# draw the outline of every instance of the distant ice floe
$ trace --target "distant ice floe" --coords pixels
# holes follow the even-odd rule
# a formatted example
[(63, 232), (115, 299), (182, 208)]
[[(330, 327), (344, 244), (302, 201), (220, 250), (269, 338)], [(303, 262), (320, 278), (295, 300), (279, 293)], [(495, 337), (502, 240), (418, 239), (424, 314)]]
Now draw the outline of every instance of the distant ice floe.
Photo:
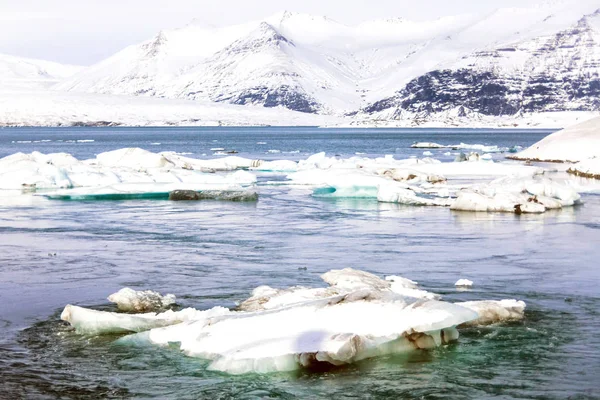
[[(121, 333), (134, 333), (118, 340), (124, 344), (145, 342), (164, 346), (177, 344), (186, 355), (210, 360), (209, 369), (235, 374), (276, 372), (327, 365), (336, 366), (352, 363), (368, 358), (420, 349), (430, 349), (458, 339), (460, 327), (492, 324), (524, 317), (525, 303), (517, 300), (475, 301), (455, 304), (438, 300), (439, 296), (418, 288), (416, 282), (395, 275), (384, 279), (366, 272), (348, 268), (326, 272), (322, 277), (329, 286), (321, 288), (295, 287), (280, 289), (263, 286), (256, 288), (249, 299), (242, 302), (237, 310), (216, 307), (202, 311), (189, 308), (179, 311), (168, 311), (157, 313), (126, 314), (92, 310), (67, 304), (60, 317), (71, 324), (78, 333), (89, 335)], [(144, 291), (120, 296), (129, 311), (129, 300), (145, 299)], [(158, 302), (163, 301), (163, 296), (150, 294)]]
[[(45, 154), (34, 152), (30, 154), (18, 153), (0, 159), (0, 189), (17, 189), (43, 193), (55, 198), (82, 199), (114, 195), (124, 198), (137, 198), (161, 196), (166, 192), (179, 189), (194, 190), (230, 190), (239, 191), (256, 183), (257, 179), (255, 175), (238, 169), (253, 166), (257, 161), (236, 157), (227, 157), (217, 160), (200, 160), (191, 158), (172, 152), (154, 153), (138, 148), (127, 148), (98, 154), (93, 160), (79, 160), (66, 153)], [(228, 174), (213, 174), (217, 171), (234, 171)]]
[[(66, 153), (45, 154), (34, 152), (30, 154), (18, 153), (0, 159), (0, 189), (19, 190), (43, 194), (50, 198), (70, 200), (119, 199), (157, 199), (168, 198), (168, 192), (175, 190), (220, 191), (239, 192), (258, 183), (257, 173), (282, 174), (286, 178), (267, 183), (274, 185), (304, 186), (313, 190), (313, 197), (370, 199), (384, 203), (394, 203), (415, 206), (449, 207), (455, 210), (496, 212), (539, 213), (580, 203), (580, 196), (573, 188), (582, 189), (574, 184), (570, 186), (544, 177), (545, 169), (513, 162), (494, 162), (489, 154), (461, 154), (460, 162), (443, 162), (430, 157), (396, 160), (393, 155), (374, 158), (355, 156), (344, 158), (327, 156), (323, 151), (300, 161), (282, 160), (265, 161), (233, 156), (204, 160), (188, 157), (183, 153), (168, 151), (156, 153), (137, 148), (126, 148), (98, 154), (93, 160), (79, 160)], [(589, 161), (585, 171), (594, 171), (595, 165)]]
[(519, 146), (515, 146), (510, 148), (506, 147), (499, 147), (494, 145), (472, 144), (467, 144), (463, 143), (452, 145), (444, 145), (436, 143), (430, 142), (419, 142), (411, 145), (411, 148), (426, 149), (435, 149), (474, 150), (480, 151), (486, 153), (514, 152), (515, 152), (522, 148)]
[(450, 207), (454, 210), (467, 211), (510, 212), (518, 214), (527, 213), (543, 213), (550, 209), (558, 209), (579, 204), (581, 197), (575, 190), (568, 186), (546, 178), (519, 179), (510, 177), (496, 180), (488, 184), (475, 186), (460, 191), (456, 199)]

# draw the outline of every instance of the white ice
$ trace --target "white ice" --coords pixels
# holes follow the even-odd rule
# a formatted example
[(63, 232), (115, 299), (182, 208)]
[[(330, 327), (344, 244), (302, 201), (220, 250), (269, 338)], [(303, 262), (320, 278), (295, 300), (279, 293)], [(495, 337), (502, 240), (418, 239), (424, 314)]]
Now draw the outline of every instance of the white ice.
[[(240, 170), (226, 175), (210, 173), (216, 171), (231, 171), (252, 166), (255, 161), (236, 157), (228, 157), (218, 160), (198, 160), (185, 157), (172, 153), (154, 153), (136, 148), (127, 148), (98, 154), (94, 159), (80, 161), (66, 153), (46, 154), (35, 152), (30, 154), (18, 153), (0, 159), (0, 189), (27, 189), (31, 191), (42, 189), (58, 189), (87, 188), (94, 192), (110, 193), (111, 191), (122, 193), (130, 190), (155, 192), (159, 191), (181, 189), (203, 189), (208, 185), (214, 188), (230, 186), (253, 185), (256, 181), (256, 176), (249, 172)], [(135, 190), (129, 185), (139, 185)], [(79, 189), (86, 193), (90, 191)]]
[(163, 309), (175, 303), (176, 299), (175, 295), (171, 294), (164, 295), (164, 296), (157, 292), (149, 290), (141, 291), (137, 291), (130, 288), (124, 288), (112, 294), (108, 297), (108, 300), (116, 304), (119, 310), (129, 312), (135, 312), (139, 313), (143, 312), (156, 311)]
[(520, 320), (524, 318), (524, 313), (526, 306), (525, 302), (512, 299), (506, 299), (497, 301), (492, 300), (474, 301), (455, 303), (456, 304), (470, 309), (478, 313), (478, 318), (465, 323), (464, 326), (477, 326), (486, 325), (514, 320)]
[(592, 158), (584, 160), (572, 166), (568, 171), (572, 173), (581, 176), (591, 178), (600, 179), (600, 157)]
[(549, 209), (558, 209), (580, 203), (581, 196), (574, 190), (568, 186), (547, 178), (523, 179), (509, 177), (496, 180), (491, 183), (472, 187), (459, 192), (458, 196), (451, 206), (452, 210), (469, 211), (501, 212), (524, 213), (543, 213)]
[(522, 318), (525, 304), (515, 300), (469, 302), (453, 304), (432, 299), (435, 295), (418, 288), (417, 283), (403, 277), (393, 276), (382, 279), (370, 273), (347, 268), (327, 272), (321, 276), (330, 286), (322, 288), (293, 287), (286, 289), (276, 289), (263, 286), (254, 290), (251, 297), (240, 304), (239, 311), (230, 311), (219, 306), (203, 312), (188, 308), (179, 312), (169, 311), (158, 314), (123, 314), (91, 310), (71, 305), (66, 306), (60, 318), (73, 325), (78, 332), (86, 334), (145, 332), (121, 339), (124, 343), (146, 341), (160, 345), (178, 345), (186, 355), (212, 360), (208, 368), (234, 374), (285, 371), (324, 364), (339, 365), (355, 362), (366, 358), (418, 349), (429, 349), (458, 339), (457, 326), (481, 325)]
[(473, 286), (473, 281), (466, 279), (459, 279), (455, 284), (455, 286), (460, 287), (469, 287)]
[(156, 313), (130, 314), (99, 311), (72, 305), (67, 305), (61, 314), (61, 319), (71, 324), (79, 334), (95, 335), (121, 333), (142, 332), (158, 327), (162, 327), (172, 325), (191, 320), (197, 321), (218, 315), (226, 315), (232, 311), (222, 307), (217, 307), (204, 311), (199, 311), (191, 308), (187, 308), (177, 312), (170, 310), (158, 314)]
[(537, 160), (544, 161), (553, 161), (576, 162), (586, 160), (595, 157), (600, 159), (600, 117), (598, 117), (551, 134), (523, 151), (515, 155), (516, 158)]

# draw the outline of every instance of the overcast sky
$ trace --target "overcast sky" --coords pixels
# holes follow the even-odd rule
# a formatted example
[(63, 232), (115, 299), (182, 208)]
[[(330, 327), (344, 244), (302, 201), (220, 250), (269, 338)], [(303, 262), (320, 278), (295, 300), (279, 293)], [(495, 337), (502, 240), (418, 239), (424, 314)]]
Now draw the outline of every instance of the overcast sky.
[(497, 8), (517, 6), (539, 0), (225, 0), (17, 0), (0, 0), (0, 53), (10, 54), (74, 64), (89, 65), (105, 58), (128, 45), (140, 42), (151, 37), (160, 30), (182, 26), (194, 19), (217, 26), (256, 20), (284, 10), (303, 12), (318, 15), (326, 15), (343, 23), (352, 24), (369, 19), (391, 17), (401, 17), (418, 20), (430, 19), (448, 15), (490, 12)]

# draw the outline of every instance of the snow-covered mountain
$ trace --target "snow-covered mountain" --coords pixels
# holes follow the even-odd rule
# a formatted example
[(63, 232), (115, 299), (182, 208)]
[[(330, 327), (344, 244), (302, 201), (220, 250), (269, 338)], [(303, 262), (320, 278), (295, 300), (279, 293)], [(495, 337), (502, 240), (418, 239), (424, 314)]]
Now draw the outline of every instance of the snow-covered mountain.
[[(362, 114), (387, 119), (420, 118), (426, 120), (431, 113), (453, 112), (460, 117), (475, 113), (494, 116), (530, 113), (569, 111), (600, 111), (600, 9), (578, 19), (575, 23), (554, 33), (499, 44), (468, 54), (453, 62), (414, 78), (392, 96), (373, 103), (361, 110)], [(551, 21), (555, 16), (548, 16), (545, 21)]]
[(58, 84), (54, 89), (82, 92), (139, 95), (282, 107), (302, 112), (326, 114), (358, 114), (359, 119), (425, 118), (430, 113), (451, 112), (459, 116), (471, 114), (500, 115), (543, 111), (598, 110), (597, 93), (600, 52), (598, 1), (594, 0), (548, 0), (534, 7), (501, 9), (486, 15), (466, 15), (422, 22), (393, 19), (366, 22), (355, 26), (348, 26), (327, 18), (287, 12), (274, 15), (263, 20), (224, 28), (213, 28), (194, 24), (178, 29), (161, 32), (149, 41), (130, 47)]
[(46, 61), (0, 54), (0, 86), (4, 87), (8, 86), (27, 87), (46, 87), (55, 84), (59, 81), (69, 77), (80, 71), (83, 67), (62, 64)]

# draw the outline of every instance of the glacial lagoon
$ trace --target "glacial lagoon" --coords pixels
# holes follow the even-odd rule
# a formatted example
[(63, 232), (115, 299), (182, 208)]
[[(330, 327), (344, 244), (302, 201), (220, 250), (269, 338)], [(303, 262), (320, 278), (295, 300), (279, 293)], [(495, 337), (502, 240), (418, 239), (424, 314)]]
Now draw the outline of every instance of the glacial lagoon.
[[(333, 198), (314, 196), (312, 188), (285, 184), (287, 173), (257, 172), (258, 202), (137, 200), (119, 201), (58, 201), (39, 196), (6, 194), (0, 196), (0, 321), (4, 334), (0, 341), (0, 385), (6, 398), (30, 397), (51, 398), (145, 397), (150, 398), (591, 398), (600, 396), (599, 282), (600, 204), (599, 182), (556, 172), (547, 173), (580, 187), (582, 204), (539, 214), (457, 212), (444, 207), (425, 207), (381, 202), (368, 198)], [(494, 299), (518, 299), (528, 303), (524, 319), (495, 325), (461, 329), (459, 341), (433, 349), (375, 358), (327, 370), (233, 375), (207, 369), (208, 361), (183, 355), (176, 346), (159, 347), (143, 343), (123, 344), (119, 335), (81, 336), (59, 318), (65, 304), (74, 304), (103, 311), (117, 311), (105, 298), (125, 286), (176, 294), (179, 308), (235, 307), (257, 287), (323, 286), (320, 274), (347, 266), (383, 276), (398, 275), (417, 281), (422, 289), (440, 294), (446, 302)], [(68, 153), (79, 159), (93, 158), (99, 153), (135, 146), (154, 152), (172, 151), (192, 158), (215, 159), (235, 150), (237, 156), (258, 160), (303, 160), (320, 151), (337, 158), (393, 156), (397, 160), (429, 157), (451, 163), (459, 153), (473, 149), (411, 149), (413, 142), (481, 144), (495, 162), (502, 163), (512, 148), (530, 146), (551, 131), (390, 129), (338, 130), (305, 128), (20, 128), (0, 130), (0, 158), (19, 152)], [(460, 277), (475, 281), (471, 290), (457, 290), (454, 284)]]

